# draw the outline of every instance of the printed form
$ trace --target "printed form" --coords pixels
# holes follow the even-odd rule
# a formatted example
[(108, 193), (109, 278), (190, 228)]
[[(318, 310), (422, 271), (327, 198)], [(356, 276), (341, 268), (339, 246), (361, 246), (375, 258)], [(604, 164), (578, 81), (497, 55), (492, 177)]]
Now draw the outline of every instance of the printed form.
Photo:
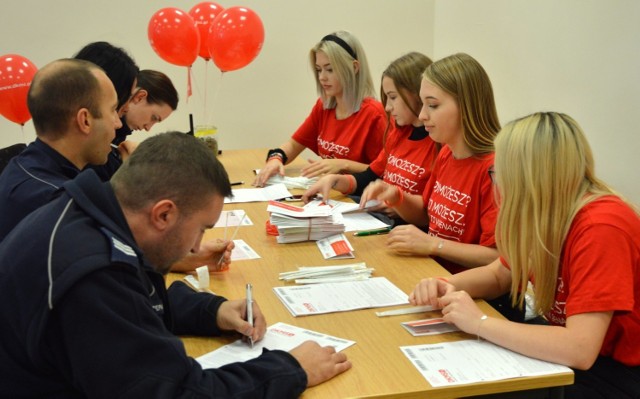
[(462, 341), (399, 347), (402, 351), (428, 382), (434, 387), (475, 383), (485, 381), (491, 381), (521, 377), (572, 372), (568, 367), (540, 360), (527, 357), (483, 340), (464, 340)]
[(266, 332), (264, 337), (261, 341), (255, 342), (253, 348), (245, 342), (238, 340), (206, 354), (196, 359), (203, 368), (217, 368), (230, 363), (246, 361), (257, 357), (261, 355), (264, 347), (270, 350), (280, 350), (289, 351), (305, 341), (310, 340), (317, 342), (321, 346), (333, 346), (337, 353), (356, 343), (353, 341), (339, 338), (279, 322), (269, 327)]
[(408, 295), (384, 277), (375, 277), (366, 280), (334, 283), (326, 283), (297, 286), (286, 286), (273, 288), (278, 297), (294, 317), (362, 309), (408, 304)]

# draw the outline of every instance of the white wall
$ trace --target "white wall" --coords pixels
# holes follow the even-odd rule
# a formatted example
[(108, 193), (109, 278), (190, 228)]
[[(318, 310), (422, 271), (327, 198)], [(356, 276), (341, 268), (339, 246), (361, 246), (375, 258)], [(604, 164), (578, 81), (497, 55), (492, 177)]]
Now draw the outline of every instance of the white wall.
[[(149, 19), (159, 8), (173, 6), (187, 11), (199, 1), (55, 0), (3, 0), (0, 16), (0, 54), (17, 53), (30, 59), (39, 67), (54, 59), (71, 56), (86, 43), (98, 40), (109, 41), (128, 50), (141, 67), (162, 70), (174, 80), (182, 99), (177, 113), (152, 131), (188, 130), (188, 112), (201, 119), (206, 91), (208, 110), (219, 130), (218, 138), (222, 149), (272, 147), (284, 141), (306, 116), (315, 99), (315, 88), (307, 60), (308, 49), (327, 33), (337, 29), (352, 30), (363, 42), (377, 84), (381, 72), (391, 60), (408, 51), (417, 50), (437, 59), (458, 51), (468, 52), (483, 64), (493, 81), (501, 123), (538, 110), (552, 110), (566, 112), (578, 120), (587, 133), (595, 153), (599, 175), (636, 203), (640, 203), (640, 156), (640, 140), (636, 134), (635, 112), (640, 111), (640, 23), (640, 2), (633, 0), (400, 0), (396, 1), (376, 0), (247, 0), (241, 3), (218, 1), (224, 7), (244, 5), (256, 11), (265, 25), (266, 36), (262, 52), (255, 61), (243, 69), (227, 73), (220, 81), (220, 73), (209, 64), (206, 88), (203, 60), (198, 60), (194, 66), (194, 96), (186, 104), (186, 69), (165, 63), (151, 50), (146, 32)], [(24, 129), (0, 117), (0, 147), (21, 141), (31, 142), (35, 136), (30, 121)], [(142, 140), (147, 133), (137, 133), (134, 138)]]
[[(187, 11), (200, 1), (164, 0), (160, 1), (94, 0), (3, 0), (0, 16), (0, 54), (19, 53), (41, 67), (54, 59), (73, 56), (87, 42), (105, 40), (124, 48), (133, 56), (141, 68), (158, 69), (168, 74), (178, 89), (181, 99), (178, 110), (167, 121), (155, 126), (152, 133), (171, 129), (188, 131), (188, 113), (193, 112), (197, 123), (203, 120), (205, 93), (209, 119), (220, 128), (217, 137), (222, 149), (274, 147), (284, 142), (307, 116), (317, 96), (312, 72), (308, 64), (308, 50), (325, 35), (339, 29), (349, 30), (359, 38), (365, 48), (375, 83), (379, 84), (380, 74), (392, 60), (409, 51), (420, 51), (431, 56), (434, 0), (405, 0), (395, 3), (384, 0), (271, 0), (215, 1), (224, 7), (243, 5), (253, 9), (262, 19), (265, 29), (265, 41), (261, 52), (255, 60), (245, 68), (222, 75), (209, 61), (206, 72), (204, 60), (198, 59), (194, 66), (194, 96), (186, 103), (187, 68), (170, 65), (158, 57), (149, 45), (147, 34), (148, 21), (155, 12), (164, 7), (177, 7)], [(26, 123), (23, 135), (19, 126), (0, 117), (0, 148), (20, 141), (31, 142), (35, 137), (32, 122)], [(142, 140), (147, 133), (135, 133), (135, 139)]]
[(434, 34), (434, 57), (440, 58), (455, 52), (466, 52), (475, 57), (485, 67), (493, 83), (501, 123), (538, 111), (558, 111), (566, 113), (575, 118), (585, 131), (594, 151), (598, 175), (637, 204), (640, 203), (640, 138), (636, 116), (640, 109), (640, 2), (633, 0), (486, 0), (480, 1), (458, 0), (438, 0), (436, 4)]

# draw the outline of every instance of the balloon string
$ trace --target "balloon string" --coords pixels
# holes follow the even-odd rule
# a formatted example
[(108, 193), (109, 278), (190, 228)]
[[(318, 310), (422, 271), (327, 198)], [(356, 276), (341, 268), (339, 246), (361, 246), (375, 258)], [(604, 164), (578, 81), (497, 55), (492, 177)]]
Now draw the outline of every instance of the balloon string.
[(207, 107), (208, 77), (208, 66), (209, 62), (205, 59), (205, 68), (204, 95), (203, 108), (203, 112), (202, 117), (203, 115), (203, 121), (207, 121), (208, 120), (207, 115)]
[(187, 68), (187, 104), (189, 101), (189, 97), (192, 96), (192, 84), (191, 79), (192, 67), (190, 66), (188, 67)]
[[(214, 112), (213, 111), (217, 102), (217, 98), (221, 88), (224, 75), (224, 71), (221, 71), (221, 73), (219, 83), (216, 89), (214, 90), (213, 97), (211, 104), (212, 104), (211, 108), (212, 110), (211, 119), (209, 119), (209, 121), (213, 121), (213, 116)], [(208, 123), (211, 124), (213, 123)]]

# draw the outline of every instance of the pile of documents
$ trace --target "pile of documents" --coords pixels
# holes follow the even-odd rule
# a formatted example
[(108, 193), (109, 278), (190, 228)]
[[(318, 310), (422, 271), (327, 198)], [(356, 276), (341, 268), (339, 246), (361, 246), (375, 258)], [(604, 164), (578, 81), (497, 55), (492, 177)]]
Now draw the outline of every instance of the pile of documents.
[(277, 243), (289, 243), (307, 241), (311, 240), (316, 241), (337, 234), (343, 233), (345, 229), (341, 213), (334, 213), (329, 205), (300, 207), (285, 203), (274, 201), (270, 201), (266, 211), (271, 213), (269, 223), (278, 229)]
[(299, 267), (297, 271), (284, 272), (279, 274), (279, 279), (287, 282), (292, 281), (298, 284), (330, 283), (337, 282), (362, 280), (370, 278), (374, 270), (373, 268), (367, 268), (364, 262), (359, 263), (335, 266), (305, 266)]

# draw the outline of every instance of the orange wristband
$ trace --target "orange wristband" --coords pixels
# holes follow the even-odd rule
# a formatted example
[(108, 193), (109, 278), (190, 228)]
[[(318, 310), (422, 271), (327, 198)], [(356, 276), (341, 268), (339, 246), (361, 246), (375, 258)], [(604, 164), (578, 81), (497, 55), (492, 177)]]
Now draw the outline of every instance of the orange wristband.
[(349, 181), (349, 185), (346, 191), (341, 191), (342, 194), (345, 195), (351, 194), (353, 192), (355, 188), (356, 180), (354, 176), (352, 175), (346, 175)]

